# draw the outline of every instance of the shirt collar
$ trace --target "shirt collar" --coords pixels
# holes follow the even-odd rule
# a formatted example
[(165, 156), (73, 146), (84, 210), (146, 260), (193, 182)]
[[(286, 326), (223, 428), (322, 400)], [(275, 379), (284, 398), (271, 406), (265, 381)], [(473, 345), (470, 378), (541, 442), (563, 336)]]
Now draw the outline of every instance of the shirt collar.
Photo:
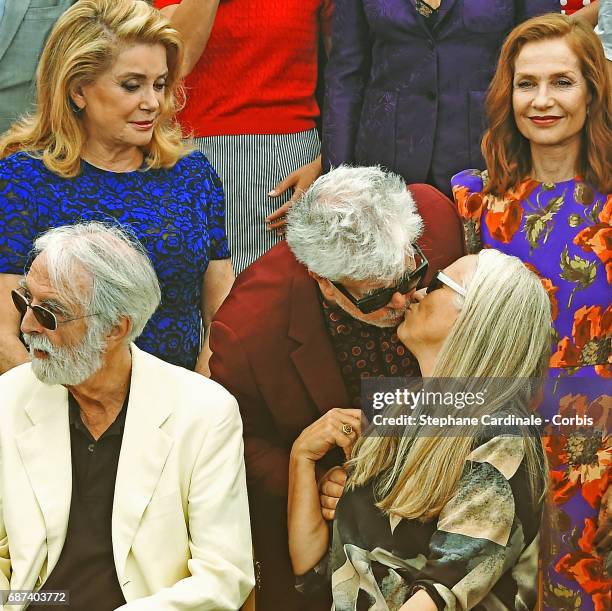
[[(121, 409), (116, 418), (100, 438), (110, 435), (117, 434), (121, 435), (124, 429), (128, 406), (130, 391), (129, 387)], [(79, 430), (90, 435), (89, 431), (82, 420), (78, 403), (72, 394), (69, 391), (68, 395), (69, 399), (69, 424)]]

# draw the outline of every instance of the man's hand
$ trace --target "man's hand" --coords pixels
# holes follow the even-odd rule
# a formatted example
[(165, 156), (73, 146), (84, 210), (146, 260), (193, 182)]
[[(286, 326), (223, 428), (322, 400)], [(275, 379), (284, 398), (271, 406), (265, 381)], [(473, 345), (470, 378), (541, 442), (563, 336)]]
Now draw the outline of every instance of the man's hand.
[(612, 551), (612, 487), (609, 485), (602, 499), (599, 515), (598, 523), (598, 527), (593, 540), (595, 548), (600, 556), (605, 556)]
[(290, 174), (275, 186), (268, 194), (271, 197), (277, 197), (281, 195), (290, 188), (293, 188), (293, 194), (290, 200), (280, 207), (266, 218), (265, 221), (269, 230), (276, 230), (278, 235), (284, 235), (286, 222), (286, 214), (289, 209), (322, 173), (321, 155), (311, 162), (302, 166)]
[(318, 487), (320, 496), (321, 512), (325, 520), (331, 521), (334, 519), (336, 506), (343, 493), (347, 477), (347, 472), (342, 466), (336, 466), (325, 473), (318, 482)]

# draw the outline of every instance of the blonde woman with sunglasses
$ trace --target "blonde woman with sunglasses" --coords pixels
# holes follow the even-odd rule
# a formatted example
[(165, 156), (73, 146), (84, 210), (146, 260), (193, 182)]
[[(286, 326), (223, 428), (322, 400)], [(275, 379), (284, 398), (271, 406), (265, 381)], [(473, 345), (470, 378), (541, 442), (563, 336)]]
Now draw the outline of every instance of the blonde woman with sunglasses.
[[(542, 499), (546, 486), (546, 464), (538, 435), (490, 435), (477, 427), (468, 435), (419, 436), (407, 430), (402, 436), (361, 435), (361, 411), (336, 409), (324, 415), (298, 437), (291, 451), (289, 490), (289, 549), (300, 590), (307, 592), (331, 587), (336, 611), (364, 604), (364, 608), (409, 611), (431, 611), (447, 609), (532, 609), (536, 603), (536, 577)], [(550, 344), (550, 304), (538, 278), (517, 259), (491, 249), (474, 256), (465, 256), (434, 276), (427, 289), (419, 291), (397, 333), (417, 359), (424, 378), (508, 378), (504, 397), (487, 397), (486, 413), (497, 414), (515, 398), (527, 404), (532, 400), (523, 380), (544, 376)], [(348, 478), (344, 493), (336, 507), (332, 535), (322, 515), (315, 477), (315, 462), (336, 446), (342, 447), (348, 459)]]

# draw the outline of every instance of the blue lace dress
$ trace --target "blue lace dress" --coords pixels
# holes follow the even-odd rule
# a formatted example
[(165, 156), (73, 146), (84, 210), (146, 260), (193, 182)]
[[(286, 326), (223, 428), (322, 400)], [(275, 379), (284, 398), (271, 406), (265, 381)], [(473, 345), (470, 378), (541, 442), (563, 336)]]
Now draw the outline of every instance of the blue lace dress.
[(76, 178), (65, 179), (49, 171), (40, 160), (24, 153), (17, 153), (0, 160), (0, 273), (23, 274), (28, 265), (28, 256), (36, 236), (48, 228), (90, 220), (117, 222), (130, 228), (142, 242), (149, 254), (160, 282), (162, 295), (161, 304), (136, 342), (138, 346), (168, 362), (191, 369), (195, 367), (200, 345), (200, 311), (202, 280), (210, 260), (225, 259), (229, 257), (225, 228), (225, 207), (222, 185), (216, 173), (204, 155), (195, 151), (178, 161), (174, 168), (116, 173), (99, 169), (83, 161), (80, 174)]

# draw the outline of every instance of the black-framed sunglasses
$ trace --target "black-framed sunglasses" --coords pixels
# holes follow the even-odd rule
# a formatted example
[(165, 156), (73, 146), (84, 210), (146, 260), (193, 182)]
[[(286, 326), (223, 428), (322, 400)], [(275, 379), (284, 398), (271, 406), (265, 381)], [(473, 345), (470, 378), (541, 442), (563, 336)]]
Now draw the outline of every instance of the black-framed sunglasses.
[(43, 306), (37, 305), (32, 305), (25, 295), (16, 290), (12, 290), (11, 294), (14, 305), (23, 318), (29, 307), (33, 314), (42, 327), (48, 330), (55, 331), (59, 324), (97, 315), (98, 314), (91, 314), (69, 318), (58, 321), (56, 315), (48, 309)]
[(426, 289), (426, 295), (444, 286), (447, 286), (465, 298), (466, 295), (466, 290), (460, 285), (442, 271), (438, 269), (434, 274)]
[(344, 296), (364, 314), (369, 314), (386, 306), (391, 300), (395, 293), (406, 294), (419, 286), (426, 273), (429, 265), (427, 260), (420, 248), (415, 243), (414, 248), (417, 259), (417, 267), (412, 271), (405, 273), (396, 286), (379, 289), (359, 299), (355, 298), (340, 282), (331, 282)]

